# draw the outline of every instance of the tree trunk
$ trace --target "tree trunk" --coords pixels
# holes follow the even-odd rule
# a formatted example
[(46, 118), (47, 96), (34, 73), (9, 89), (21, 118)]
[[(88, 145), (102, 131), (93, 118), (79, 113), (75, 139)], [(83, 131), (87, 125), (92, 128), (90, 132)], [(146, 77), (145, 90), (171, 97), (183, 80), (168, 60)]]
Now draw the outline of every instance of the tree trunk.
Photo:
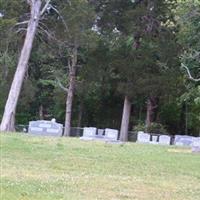
[(128, 97), (126, 96), (125, 95), (124, 104), (122, 119), (120, 133), (120, 140), (123, 141), (128, 141), (128, 134), (129, 122), (131, 110), (131, 103)]
[(9, 93), (5, 107), (3, 116), (0, 127), (0, 131), (13, 131), (14, 129), (14, 123), (16, 108), (20, 93), (24, 78), (26, 72), (28, 67), (28, 63), (30, 55), (32, 48), (32, 46), (35, 35), (37, 29), (40, 16), (41, 0), (35, 0), (33, 4), (32, 6), (31, 4), (31, 17), (28, 24), (27, 31), (24, 43), (18, 63), (16, 71), (13, 80)]
[(156, 117), (157, 113), (158, 103), (159, 99), (156, 97), (149, 97), (147, 101), (147, 105), (146, 120), (146, 128), (148, 128), (151, 124), (151, 123), (155, 121), (157, 116)]
[(44, 109), (42, 103), (39, 107), (39, 119), (42, 120), (44, 119)]
[(72, 107), (73, 100), (74, 94), (75, 83), (76, 75), (77, 56), (77, 48), (74, 48), (72, 54), (69, 59), (68, 63), (69, 71), (69, 86), (67, 94), (66, 105), (65, 123), (64, 136), (70, 136), (71, 125)]
[(152, 118), (153, 114), (153, 107), (152, 102), (150, 98), (149, 97), (147, 101), (147, 105), (146, 120), (146, 127), (148, 128), (151, 124), (153, 120), (153, 116)]
[(81, 100), (79, 108), (78, 119), (77, 127), (81, 127), (82, 123), (83, 109), (83, 101)]

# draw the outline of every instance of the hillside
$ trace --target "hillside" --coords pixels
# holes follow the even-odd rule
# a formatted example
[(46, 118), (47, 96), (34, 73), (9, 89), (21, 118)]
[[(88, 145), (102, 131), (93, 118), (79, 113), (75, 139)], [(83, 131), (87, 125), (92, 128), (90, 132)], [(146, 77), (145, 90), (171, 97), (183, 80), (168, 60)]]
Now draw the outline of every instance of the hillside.
[(165, 146), (144, 145), (132, 143), (128, 143), (124, 145), (110, 144), (106, 144), (102, 142), (87, 142), (74, 138), (35, 137), (22, 134), (0, 134), (1, 162), (1, 200), (64, 200), (78, 200), (111, 199), (115, 200), (120, 199), (157, 200), (200, 200), (200, 155), (191, 153), (188, 149), (182, 149), (173, 147)]

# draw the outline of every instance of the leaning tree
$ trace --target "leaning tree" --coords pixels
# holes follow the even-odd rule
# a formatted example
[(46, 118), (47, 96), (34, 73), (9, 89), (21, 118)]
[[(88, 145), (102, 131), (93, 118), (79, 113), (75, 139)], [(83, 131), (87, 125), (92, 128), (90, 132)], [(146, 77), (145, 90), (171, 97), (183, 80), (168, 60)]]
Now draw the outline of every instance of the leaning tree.
[(46, 1), (44, 6), (42, 9), (42, 1), (40, 0), (27, 0), (27, 2), (30, 7), (30, 19), (22, 22), (20, 22), (16, 25), (27, 24), (28, 24), (26, 32), (26, 34), (23, 46), (21, 52), (16, 70), (14, 76), (5, 106), (3, 115), (0, 127), (0, 131), (14, 131), (15, 129), (14, 124), (15, 126), (15, 116), (17, 104), (21, 90), (25, 74), (28, 69), (28, 63), (30, 56), (33, 44), (33, 43), (41, 16), (44, 14), (49, 5), (50, 1), (50, 0)]

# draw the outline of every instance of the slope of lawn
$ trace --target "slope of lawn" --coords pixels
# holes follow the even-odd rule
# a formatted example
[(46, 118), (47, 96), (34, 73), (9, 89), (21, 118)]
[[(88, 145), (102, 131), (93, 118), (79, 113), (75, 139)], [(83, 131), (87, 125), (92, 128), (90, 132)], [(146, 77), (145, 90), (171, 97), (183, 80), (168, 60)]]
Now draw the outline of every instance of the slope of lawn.
[(124, 145), (110, 144), (106, 144), (103, 142), (87, 142), (74, 138), (35, 137), (23, 134), (0, 134), (0, 147), (1, 151), (0, 158), (1, 167), (0, 188), (0, 200), (7, 200), (93, 200), (97, 199), (108, 200), (119, 200), (123, 199), (140, 200), (200, 200), (200, 154), (193, 154), (187, 149), (181, 149), (167, 146), (147, 145), (128, 143)]

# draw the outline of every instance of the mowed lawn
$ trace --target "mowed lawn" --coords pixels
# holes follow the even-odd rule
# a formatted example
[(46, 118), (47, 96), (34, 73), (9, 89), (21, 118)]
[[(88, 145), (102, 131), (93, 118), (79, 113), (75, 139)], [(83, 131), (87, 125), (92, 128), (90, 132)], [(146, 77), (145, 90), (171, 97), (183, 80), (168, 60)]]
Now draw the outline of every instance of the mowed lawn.
[(23, 134), (0, 134), (0, 146), (1, 152), (0, 156), (1, 168), (1, 180), (0, 200), (87, 200), (93, 200), (97, 199), (108, 200), (128, 199), (135, 200), (200, 200), (200, 154), (192, 154), (190, 150), (166, 146), (146, 145), (132, 143), (128, 143), (124, 145), (110, 144), (106, 144), (103, 142), (86, 141), (81, 141), (77, 138), (36, 137)]

